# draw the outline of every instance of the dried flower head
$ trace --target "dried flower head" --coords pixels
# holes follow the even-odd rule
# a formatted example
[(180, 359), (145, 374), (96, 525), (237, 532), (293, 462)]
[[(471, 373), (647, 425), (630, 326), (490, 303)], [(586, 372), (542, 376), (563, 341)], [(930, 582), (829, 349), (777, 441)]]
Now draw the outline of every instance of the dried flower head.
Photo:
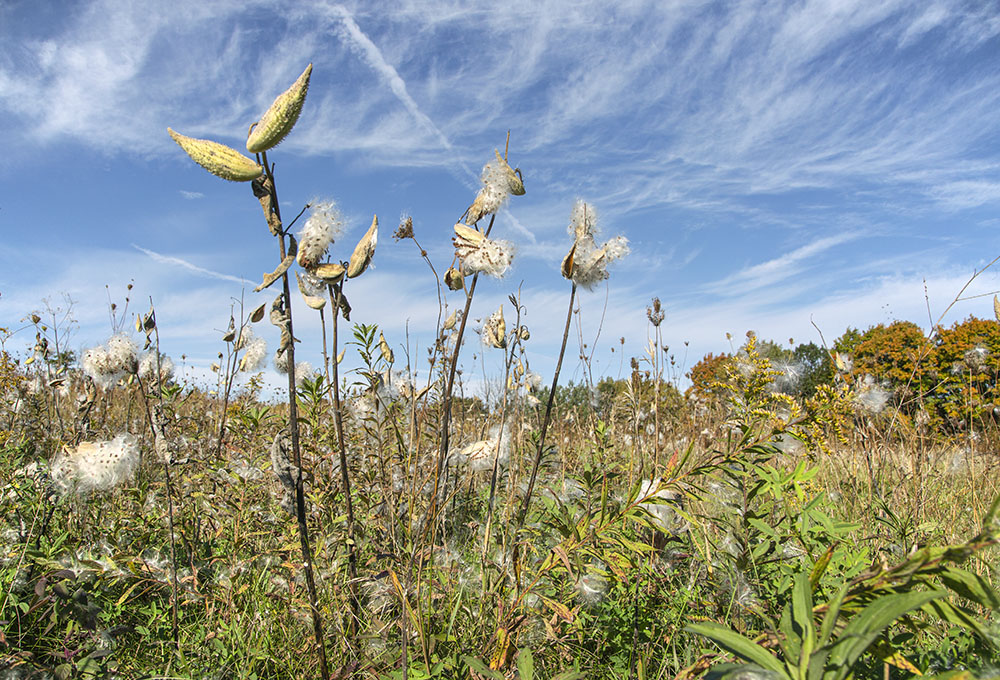
[(509, 269), (514, 255), (514, 246), (511, 242), (503, 240), (491, 240), (485, 237), (481, 232), (459, 223), (454, 226), (455, 236), (453, 240), (456, 250), (456, 254), (462, 263), (462, 272), (467, 275), (481, 272), (497, 278), (503, 277)]
[(657, 328), (665, 318), (665, 314), (662, 309), (661, 300), (657, 297), (652, 298), (652, 305), (647, 308), (647, 316), (650, 322)]
[(139, 462), (138, 442), (132, 435), (122, 434), (109, 441), (83, 442), (74, 449), (66, 449), (55, 457), (51, 464), (52, 478), (59, 489), (64, 493), (75, 491), (82, 494), (86, 494), (92, 491), (108, 491), (123, 481), (131, 478)]
[(341, 214), (334, 201), (323, 201), (311, 204), (311, 212), (299, 234), (299, 239), (297, 259), (300, 266), (309, 269), (316, 267), (325, 256), (329, 247), (340, 234), (344, 225)]
[(412, 217), (408, 215), (404, 215), (401, 219), (400, 225), (394, 233), (393, 238), (397, 241), (405, 239), (414, 238), (413, 223)]

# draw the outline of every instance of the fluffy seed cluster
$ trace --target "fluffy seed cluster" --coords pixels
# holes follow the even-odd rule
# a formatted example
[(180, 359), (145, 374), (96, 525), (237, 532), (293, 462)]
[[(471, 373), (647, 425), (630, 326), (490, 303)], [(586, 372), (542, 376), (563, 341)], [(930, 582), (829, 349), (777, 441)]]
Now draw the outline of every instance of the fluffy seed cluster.
[(607, 268), (612, 261), (624, 258), (630, 251), (627, 239), (622, 236), (615, 236), (599, 247), (596, 242), (597, 226), (597, 216), (592, 206), (581, 200), (577, 200), (572, 211), (568, 231), (574, 238), (574, 245), (571, 279), (579, 285), (589, 290), (609, 276)]
[(156, 352), (151, 351), (143, 355), (139, 363), (138, 372), (139, 377), (145, 382), (152, 384), (165, 382), (173, 378), (174, 374), (174, 365), (170, 357), (162, 354), (159, 355), (159, 367), (158, 365)]
[(483, 185), (469, 209), (466, 216), (466, 224), (472, 225), (479, 221), (484, 215), (494, 214), (503, 206), (513, 191), (511, 175), (499, 160), (484, 165), (481, 177), (481, 181)]
[(95, 491), (108, 491), (126, 480), (131, 479), (139, 462), (138, 440), (130, 434), (122, 434), (109, 441), (82, 442), (77, 448), (59, 453), (51, 464), (52, 478), (57, 487), (64, 493), (74, 492), (85, 494)]
[(237, 345), (237, 350), (245, 348), (246, 350), (239, 364), (239, 371), (248, 373), (252, 373), (261, 369), (266, 362), (267, 352), (267, 346), (266, 342), (263, 338), (256, 336), (250, 328), (245, 328)]
[(499, 426), (494, 426), (486, 439), (471, 443), (459, 451), (452, 453), (449, 459), (449, 464), (456, 466), (468, 466), (470, 471), (474, 472), (492, 469), (495, 459), (501, 467), (506, 465), (509, 460), (510, 452), (510, 438), (508, 429), (504, 428), (502, 434)]
[[(296, 363), (294, 367), (294, 375), (296, 388), (301, 386), (303, 380), (309, 377), (315, 372), (310, 362), (302, 361)], [(289, 354), (286, 350), (276, 354), (274, 362), (275, 369), (280, 373), (287, 375), (290, 368), (289, 363)]]
[(84, 372), (102, 387), (110, 387), (127, 374), (136, 372), (138, 365), (136, 346), (126, 334), (120, 333), (110, 338), (105, 345), (85, 350), (82, 360), (82, 365)]
[(683, 499), (678, 492), (668, 489), (660, 489), (659, 480), (643, 480), (639, 494), (639, 498), (646, 498), (650, 500), (638, 505), (651, 515), (653, 525), (661, 531), (672, 535), (676, 535), (686, 530), (686, 522), (674, 509), (681, 505)]
[(484, 238), (479, 243), (473, 244), (456, 239), (456, 253), (462, 262), (463, 274), (468, 275), (478, 273), (483, 273), (498, 278), (502, 278), (510, 268), (515, 251), (515, 247), (512, 242), (504, 240), (493, 240)]
[(324, 201), (312, 204), (312, 210), (300, 233), (297, 259), (300, 266), (310, 269), (316, 266), (325, 256), (328, 248), (340, 234), (344, 225), (341, 214), (334, 201)]

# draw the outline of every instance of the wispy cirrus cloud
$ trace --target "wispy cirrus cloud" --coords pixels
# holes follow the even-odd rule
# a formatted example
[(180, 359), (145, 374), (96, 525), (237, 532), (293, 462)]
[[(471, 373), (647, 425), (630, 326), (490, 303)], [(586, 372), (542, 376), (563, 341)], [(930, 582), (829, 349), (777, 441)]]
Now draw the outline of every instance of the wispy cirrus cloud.
[(134, 249), (148, 256), (157, 262), (182, 268), (200, 275), (206, 277), (243, 284), (250, 283), (244, 278), (235, 276), (208, 269), (194, 264), (189, 261), (179, 257), (166, 255), (132, 244)]

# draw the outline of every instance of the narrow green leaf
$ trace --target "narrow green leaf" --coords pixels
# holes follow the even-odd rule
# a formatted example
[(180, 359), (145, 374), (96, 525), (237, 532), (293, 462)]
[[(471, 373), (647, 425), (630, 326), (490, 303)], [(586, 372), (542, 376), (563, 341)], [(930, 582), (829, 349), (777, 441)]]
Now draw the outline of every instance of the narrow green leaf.
[(520, 680), (533, 680), (534, 666), (533, 656), (529, 648), (523, 648), (518, 653), (516, 662), (520, 678)]
[(724, 649), (734, 654), (740, 658), (756, 664), (767, 670), (774, 671), (782, 675), (786, 675), (783, 664), (763, 647), (725, 626), (712, 622), (688, 625), (686, 629), (697, 634), (707, 637)]
[(494, 680), (505, 680), (503, 675), (489, 668), (484, 662), (477, 658), (469, 656), (463, 656), (463, 660), (466, 664), (468, 666), (479, 674), (485, 677), (491, 678)]
[(940, 575), (941, 580), (953, 591), (963, 597), (987, 608), (995, 610), (1000, 609), (1000, 598), (989, 583), (978, 575), (957, 567), (946, 567)]

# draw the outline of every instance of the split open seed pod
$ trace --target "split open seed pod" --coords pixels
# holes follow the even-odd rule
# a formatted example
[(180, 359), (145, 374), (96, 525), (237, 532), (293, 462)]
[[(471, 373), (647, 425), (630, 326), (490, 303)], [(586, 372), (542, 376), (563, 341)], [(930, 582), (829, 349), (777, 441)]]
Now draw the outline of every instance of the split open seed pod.
[(362, 274), (368, 266), (375, 251), (377, 243), (378, 225), (377, 214), (373, 219), (372, 223), (369, 229), (359, 242), (356, 247), (350, 259), (346, 274), (348, 278), (354, 278)]
[(442, 328), (446, 331), (453, 329), (456, 325), (459, 318), (459, 310), (454, 310), (449, 316), (444, 323)]
[(225, 180), (242, 182), (254, 180), (264, 173), (263, 167), (231, 147), (209, 140), (191, 138), (176, 132), (168, 127), (167, 131), (172, 138), (189, 156), (193, 160), (209, 172)]
[(501, 305), (497, 312), (490, 316), (483, 328), (482, 333), (484, 343), (492, 347), (501, 349), (506, 347), (506, 326), (503, 314), (503, 306)]
[(461, 247), (476, 248), (485, 240), (485, 235), (478, 230), (461, 223), (456, 223), (454, 226), (455, 238), (452, 240), (456, 248)]
[(311, 273), (321, 279), (328, 284), (338, 284), (343, 278), (346, 271), (345, 267), (339, 263), (324, 263), (318, 265), (310, 271)]
[(252, 153), (259, 153), (274, 147), (286, 137), (295, 125), (301, 112), (308, 90), (312, 67), (311, 62), (291, 87), (276, 98), (270, 107), (263, 115), (251, 131), (247, 141), (247, 149)]
[(461, 290), (464, 286), (464, 278), (459, 270), (454, 267), (449, 267), (445, 274), (444, 280), (448, 288), (454, 291)]
[(383, 358), (387, 363), (392, 364), (394, 361), (394, 356), (392, 351), (385, 339), (383, 333), (380, 331), (379, 345), (380, 351)]
[(562, 261), (561, 268), (561, 272), (565, 279), (572, 279), (575, 268), (575, 263), (576, 241), (569, 252)]
[(510, 193), (519, 196), (525, 194), (525, 189), (522, 180), (516, 172), (499, 153), (495, 148), (495, 152), (498, 165), (503, 169), (507, 177)]
[(316, 310), (320, 310), (325, 306), (326, 300), (324, 297), (311, 295), (307, 290), (305, 283), (300, 273), (296, 271), (296, 277), (299, 290), (304, 300), (309, 307)]

